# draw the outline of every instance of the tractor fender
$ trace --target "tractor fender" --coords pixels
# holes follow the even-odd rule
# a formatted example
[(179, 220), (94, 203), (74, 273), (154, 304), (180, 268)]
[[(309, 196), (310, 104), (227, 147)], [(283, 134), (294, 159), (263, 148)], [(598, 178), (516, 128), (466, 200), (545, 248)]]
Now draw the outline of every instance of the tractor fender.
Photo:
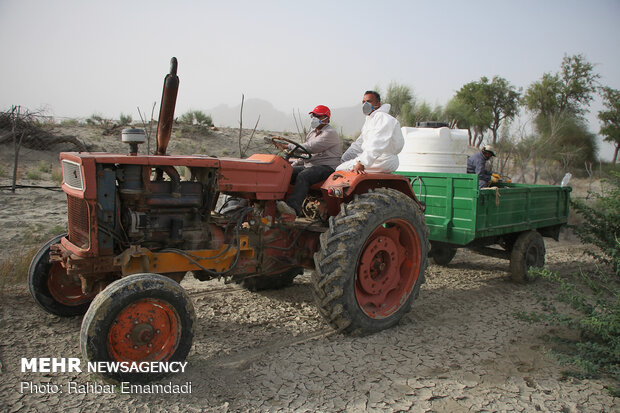
[(400, 175), (387, 173), (371, 173), (359, 174), (349, 171), (335, 171), (322, 183), (321, 190), (330, 216), (334, 216), (339, 213), (341, 204), (350, 202), (356, 195), (365, 193), (378, 188), (390, 188), (399, 191), (412, 199), (423, 213), (425, 208), (424, 204), (417, 200), (409, 181), (406, 177)]

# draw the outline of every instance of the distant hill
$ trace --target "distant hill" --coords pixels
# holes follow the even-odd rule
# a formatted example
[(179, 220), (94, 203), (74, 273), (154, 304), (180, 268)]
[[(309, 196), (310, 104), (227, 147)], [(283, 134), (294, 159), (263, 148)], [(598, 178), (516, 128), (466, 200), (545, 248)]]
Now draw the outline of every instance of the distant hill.
[[(275, 108), (270, 102), (260, 99), (248, 99), (244, 101), (243, 114), (243, 127), (252, 130), (260, 114), (260, 120), (257, 128), (260, 130), (277, 131), (286, 131), (295, 132), (297, 131), (294, 120), (292, 109), (290, 113), (286, 113)], [(364, 116), (359, 107), (334, 108), (330, 108), (332, 112), (331, 124), (337, 129), (339, 133), (350, 136), (360, 131), (364, 121)], [(235, 106), (219, 105), (205, 112), (211, 115), (216, 126), (235, 128), (239, 126), (240, 104)], [(302, 119), (307, 128), (309, 120), (306, 112), (300, 110)]]

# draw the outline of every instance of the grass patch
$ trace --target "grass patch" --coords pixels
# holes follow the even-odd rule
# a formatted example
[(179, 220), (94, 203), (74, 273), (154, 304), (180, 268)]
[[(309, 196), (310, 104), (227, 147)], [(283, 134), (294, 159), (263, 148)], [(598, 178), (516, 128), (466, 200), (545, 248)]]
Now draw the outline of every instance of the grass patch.
[(33, 224), (26, 229), (23, 234), (23, 239), (22, 243), (25, 245), (38, 245), (48, 241), (55, 236), (67, 232), (66, 227), (61, 225), (54, 225), (53, 227), (49, 228), (42, 224)]
[(0, 261), (0, 293), (4, 292), (6, 286), (25, 282), (27, 275), (30, 263), (37, 252), (39, 247), (32, 247), (29, 249), (17, 252), (7, 259)]
[(46, 173), (50, 173), (52, 169), (52, 165), (49, 163), (42, 160), (39, 162), (37, 167), (39, 172)]
[(63, 126), (77, 126), (81, 125), (81, 124), (80, 120), (72, 118), (70, 119), (66, 119), (62, 120), (60, 124)]
[(62, 183), (62, 179), (63, 179), (62, 175), (62, 171), (59, 169), (52, 169), (51, 175), (52, 181), (58, 185), (59, 187)]
[(34, 168), (33, 168), (26, 170), (26, 178), (33, 180), (40, 180), (41, 178), (41, 173), (38, 169)]

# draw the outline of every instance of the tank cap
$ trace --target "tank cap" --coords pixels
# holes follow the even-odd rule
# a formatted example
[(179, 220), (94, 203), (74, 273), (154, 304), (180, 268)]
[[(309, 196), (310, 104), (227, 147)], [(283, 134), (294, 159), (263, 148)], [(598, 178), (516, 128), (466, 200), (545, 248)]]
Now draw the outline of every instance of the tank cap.
[(136, 128), (126, 128), (122, 130), (122, 143), (145, 143), (146, 137), (144, 129)]

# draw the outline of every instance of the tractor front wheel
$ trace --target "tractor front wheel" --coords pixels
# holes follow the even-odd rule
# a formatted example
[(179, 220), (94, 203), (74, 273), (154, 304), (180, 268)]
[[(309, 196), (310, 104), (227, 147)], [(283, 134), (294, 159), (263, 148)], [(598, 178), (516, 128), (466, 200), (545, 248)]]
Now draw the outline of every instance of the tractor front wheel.
[[(191, 300), (185, 290), (177, 283), (167, 277), (156, 274), (145, 273), (132, 275), (113, 282), (95, 298), (84, 317), (81, 328), (80, 337), (81, 351), (84, 358), (91, 362), (125, 362), (139, 366), (146, 362), (183, 362), (191, 349), (194, 334), (195, 314)], [(103, 376), (120, 381), (146, 382), (161, 378), (165, 373), (140, 373), (135, 370), (129, 371), (113, 371), (99, 372)]]
[(320, 312), (331, 326), (342, 332), (362, 335), (376, 332), (394, 326), (411, 307), (412, 303), (425, 279), (424, 275), (429, 247), (428, 230), (424, 222), (424, 215), (410, 198), (395, 190), (382, 188), (358, 196), (348, 204), (342, 204), (340, 213), (330, 219), (329, 230), (320, 236), (321, 248), (314, 256), (316, 269), (313, 281), (313, 287)]
[(83, 315), (87, 310), (95, 294), (83, 294), (80, 277), (68, 275), (64, 267), (59, 262), (49, 263), (50, 249), (52, 245), (60, 243), (62, 238), (68, 235), (63, 233), (53, 238), (41, 247), (31, 262), (28, 271), (28, 285), (31, 296), (40, 307), (49, 313), (65, 317)]

